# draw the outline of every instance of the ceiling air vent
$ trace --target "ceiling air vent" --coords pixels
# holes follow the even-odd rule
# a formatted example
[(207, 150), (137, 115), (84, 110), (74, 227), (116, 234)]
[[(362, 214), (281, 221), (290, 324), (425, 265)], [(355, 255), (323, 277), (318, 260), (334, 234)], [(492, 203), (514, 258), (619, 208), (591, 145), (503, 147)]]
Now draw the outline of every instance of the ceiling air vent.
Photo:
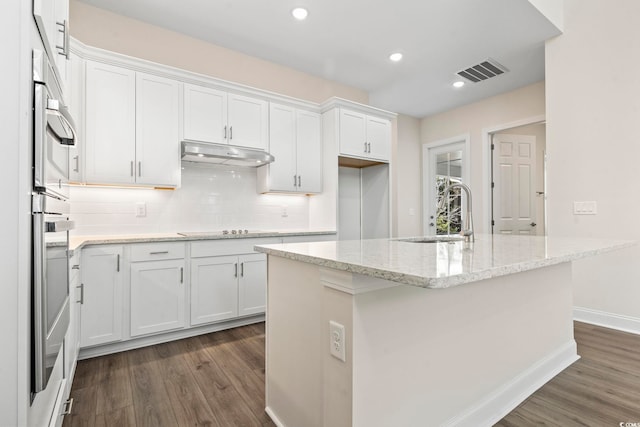
[(509, 71), (508, 69), (495, 61), (496, 60), (488, 59), (478, 64), (467, 68), (456, 73), (465, 79), (475, 83), (492, 78)]

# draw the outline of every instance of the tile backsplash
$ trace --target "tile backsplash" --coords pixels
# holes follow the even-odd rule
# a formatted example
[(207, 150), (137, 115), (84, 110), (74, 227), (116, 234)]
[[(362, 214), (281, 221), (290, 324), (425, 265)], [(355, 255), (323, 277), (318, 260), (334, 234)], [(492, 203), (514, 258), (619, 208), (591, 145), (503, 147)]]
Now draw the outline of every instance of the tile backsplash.
[[(75, 235), (131, 234), (150, 233), (165, 233), (185, 231), (216, 231), (224, 229), (238, 228), (254, 230), (304, 230), (308, 228), (309, 218), (309, 202), (307, 196), (270, 194), (264, 195), (256, 193), (256, 168), (217, 166), (182, 162), (182, 186), (176, 190), (130, 189), (75, 186), (71, 188), (71, 217), (76, 223)], [(136, 217), (136, 206), (139, 202), (146, 205), (146, 217)]]

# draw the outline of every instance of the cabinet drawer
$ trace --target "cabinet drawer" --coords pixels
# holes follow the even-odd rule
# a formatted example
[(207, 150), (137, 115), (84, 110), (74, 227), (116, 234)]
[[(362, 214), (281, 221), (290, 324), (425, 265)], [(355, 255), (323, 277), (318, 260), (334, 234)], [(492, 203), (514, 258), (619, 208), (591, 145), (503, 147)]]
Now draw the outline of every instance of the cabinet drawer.
[(217, 240), (197, 241), (191, 243), (191, 258), (198, 257), (221, 256), (239, 254), (248, 254), (256, 252), (253, 249), (255, 245), (274, 244), (281, 243), (281, 238), (274, 237), (272, 238), (247, 238), (225, 239)]
[(130, 262), (163, 260), (170, 259), (181, 259), (185, 257), (185, 243), (172, 243), (160, 242), (162, 243), (132, 244), (130, 247)]

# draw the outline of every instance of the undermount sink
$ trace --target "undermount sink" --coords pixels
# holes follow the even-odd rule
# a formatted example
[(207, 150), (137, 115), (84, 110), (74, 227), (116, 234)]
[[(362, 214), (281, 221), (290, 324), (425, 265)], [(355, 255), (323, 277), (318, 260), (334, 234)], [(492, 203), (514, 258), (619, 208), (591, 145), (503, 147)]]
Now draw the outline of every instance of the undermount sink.
[(402, 239), (397, 239), (402, 242), (419, 243), (453, 243), (461, 241), (464, 241), (464, 236), (458, 235), (440, 235), (436, 236), (432, 236), (418, 237)]

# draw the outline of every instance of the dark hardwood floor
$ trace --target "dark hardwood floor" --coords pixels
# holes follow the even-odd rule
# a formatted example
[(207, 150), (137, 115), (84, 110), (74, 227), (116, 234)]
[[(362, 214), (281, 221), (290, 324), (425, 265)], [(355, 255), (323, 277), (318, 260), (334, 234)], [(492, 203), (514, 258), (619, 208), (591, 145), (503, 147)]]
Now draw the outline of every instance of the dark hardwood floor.
[[(75, 399), (72, 415), (65, 417), (64, 426), (154, 426), (275, 426), (264, 412), (264, 364), (265, 348), (264, 323), (234, 329), (87, 360), (79, 361), (71, 395)], [(575, 322), (575, 335), (581, 359), (540, 389), (496, 425), (501, 427), (546, 426), (619, 426), (621, 422), (640, 423), (640, 336)]]

